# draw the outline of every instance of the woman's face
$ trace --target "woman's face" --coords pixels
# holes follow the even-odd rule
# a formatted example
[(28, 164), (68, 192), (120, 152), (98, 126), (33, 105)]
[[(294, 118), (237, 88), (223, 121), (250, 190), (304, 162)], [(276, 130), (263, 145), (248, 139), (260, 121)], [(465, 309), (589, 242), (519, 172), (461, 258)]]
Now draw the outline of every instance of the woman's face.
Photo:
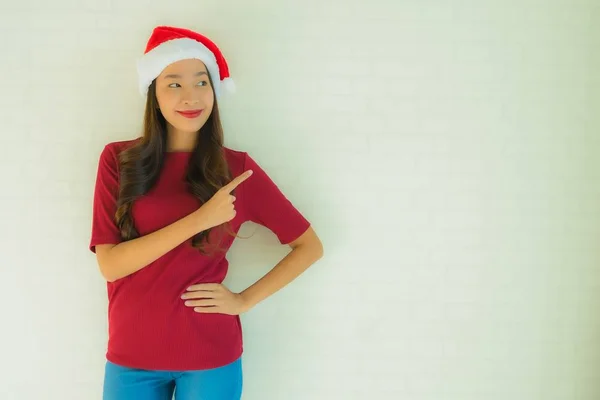
[(166, 67), (156, 79), (156, 95), (160, 110), (168, 123), (173, 128), (181, 132), (198, 132), (210, 116), (214, 102), (214, 96), (207, 69), (203, 62), (197, 59), (187, 59), (175, 62)]

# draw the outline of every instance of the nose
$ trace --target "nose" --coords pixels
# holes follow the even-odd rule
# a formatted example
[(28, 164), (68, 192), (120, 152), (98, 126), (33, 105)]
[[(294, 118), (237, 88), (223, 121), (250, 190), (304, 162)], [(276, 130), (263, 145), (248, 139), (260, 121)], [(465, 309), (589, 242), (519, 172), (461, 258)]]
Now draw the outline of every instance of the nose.
[(199, 101), (198, 99), (194, 99), (190, 97), (186, 97), (183, 101), (184, 104), (189, 105), (193, 105), (199, 103)]
[(193, 105), (198, 103), (199, 101), (194, 95), (192, 90), (186, 90), (183, 97), (183, 103), (187, 105)]

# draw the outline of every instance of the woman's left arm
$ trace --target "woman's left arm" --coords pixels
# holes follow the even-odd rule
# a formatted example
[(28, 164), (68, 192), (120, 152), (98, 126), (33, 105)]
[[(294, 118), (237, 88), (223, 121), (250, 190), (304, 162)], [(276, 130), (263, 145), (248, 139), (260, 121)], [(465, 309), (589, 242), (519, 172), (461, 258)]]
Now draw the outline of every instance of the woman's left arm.
[(260, 302), (278, 291), (294, 280), (297, 277), (323, 256), (323, 247), (319, 238), (311, 226), (300, 237), (288, 244), (293, 249), (281, 261), (277, 263), (273, 269), (252, 285), (239, 294), (243, 300), (243, 313), (252, 308)]
[(242, 171), (253, 170), (252, 176), (240, 186), (238, 206), (244, 217), (244, 221), (250, 221), (266, 227), (276, 235), (280, 243), (289, 245), (293, 249), (265, 275), (246, 289), (239, 293), (233, 293), (221, 283), (204, 283), (193, 285), (182, 296), (187, 307), (194, 307), (195, 312), (208, 313), (240, 314), (249, 310), (262, 301), (287, 285), (323, 256), (323, 245), (309, 222), (283, 193), (276, 184), (253, 158), (244, 152)]
[(323, 256), (323, 245), (311, 226), (299, 237), (288, 244), (292, 249), (273, 269), (252, 285), (240, 293), (234, 293), (221, 283), (204, 283), (193, 285), (180, 297), (185, 300), (185, 305), (200, 313), (222, 313), (232, 315), (237, 315), (248, 311), (260, 302), (281, 289), (292, 281)]

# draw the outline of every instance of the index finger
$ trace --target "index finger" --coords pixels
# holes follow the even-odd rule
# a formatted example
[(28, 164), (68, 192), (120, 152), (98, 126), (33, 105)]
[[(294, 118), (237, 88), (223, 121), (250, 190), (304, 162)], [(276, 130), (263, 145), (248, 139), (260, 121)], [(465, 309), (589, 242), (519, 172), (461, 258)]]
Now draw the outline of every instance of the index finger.
[(226, 185), (222, 187), (222, 191), (230, 192), (251, 176), (253, 172), (252, 170), (248, 170), (243, 173), (235, 178), (230, 182)]

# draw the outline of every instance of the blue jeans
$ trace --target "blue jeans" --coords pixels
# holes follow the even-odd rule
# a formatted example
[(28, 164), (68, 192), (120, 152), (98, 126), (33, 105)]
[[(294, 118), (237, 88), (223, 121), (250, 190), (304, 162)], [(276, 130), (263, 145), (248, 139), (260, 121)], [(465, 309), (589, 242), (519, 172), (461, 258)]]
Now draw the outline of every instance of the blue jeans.
[(106, 361), (103, 393), (103, 400), (171, 400), (173, 396), (175, 400), (241, 400), (243, 382), (241, 357), (232, 363), (218, 368), (204, 370), (182, 371), (157, 371), (129, 368)]

